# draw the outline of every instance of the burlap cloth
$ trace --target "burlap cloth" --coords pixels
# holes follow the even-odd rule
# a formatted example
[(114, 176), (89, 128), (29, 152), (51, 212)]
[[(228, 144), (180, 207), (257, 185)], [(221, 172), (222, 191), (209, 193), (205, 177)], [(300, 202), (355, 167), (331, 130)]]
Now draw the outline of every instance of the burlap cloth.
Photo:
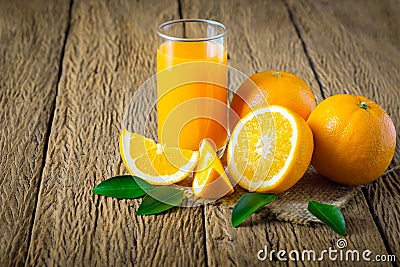
[[(304, 175), (293, 187), (277, 196), (277, 200), (269, 204), (260, 211), (263, 218), (274, 219), (301, 224), (307, 224), (313, 222), (320, 222), (317, 218), (310, 213), (307, 208), (308, 203), (307, 196), (315, 200), (323, 203), (335, 205), (340, 208), (344, 207), (347, 202), (354, 197), (355, 194), (360, 191), (361, 186), (346, 186), (337, 184), (318, 174), (314, 168), (310, 166)], [(234, 189), (234, 193), (217, 200), (207, 200), (194, 197), (191, 191), (191, 185), (192, 179), (190, 177), (178, 184), (181, 186), (186, 187), (185, 198), (183, 206), (217, 205), (232, 209), (241, 196), (249, 192), (237, 185)], [(229, 171), (225, 168), (226, 170), (229, 178)], [(223, 156), (222, 161), (225, 162)]]
[[(302, 224), (306, 224), (310, 222), (319, 222), (319, 220), (308, 211), (307, 207), (308, 203), (307, 196), (311, 197), (314, 200), (325, 203), (334, 205), (341, 208), (358, 192), (359, 187), (353, 186), (347, 186), (339, 185), (330, 181), (324, 177), (318, 175), (314, 168), (310, 166), (304, 176), (291, 188), (285, 192), (278, 195), (276, 201), (267, 205), (265, 209), (262, 212), (265, 217)], [(233, 209), (235, 202), (240, 196), (247, 192), (246, 191), (237, 186), (235, 192), (230, 196), (229, 196), (219, 200)]]

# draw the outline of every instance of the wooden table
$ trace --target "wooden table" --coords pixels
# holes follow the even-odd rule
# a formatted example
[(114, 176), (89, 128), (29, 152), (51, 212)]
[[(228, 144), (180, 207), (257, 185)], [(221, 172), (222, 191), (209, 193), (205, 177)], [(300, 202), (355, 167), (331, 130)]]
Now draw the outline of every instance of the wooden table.
[(230, 215), (232, 211), (222, 206), (207, 206), (176, 209), (159, 216), (134, 216), (141, 200), (119, 200), (92, 195), (91, 189), (100, 182), (115, 175), (126, 173), (118, 152), (118, 138), (125, 109), (136, 88), (155, 72), (156, 26), (164, 21), (181, 18), (208, 18), (223, 22), (229, 29), (229, 65), (249, 75), (257, 71), (280, 69), (296, 73), (309, 83), (318, 101), (336, 93), (354, 93), (373, 99), (387, 111), (394, 121), (399, 144), (400, 103), (400, 2), (396, 0), (346, 1), (283, 0), (279, 1), (191, 1), (187, 0), (149, 1), (104, 1), (0, 0), (0, 266), (24, 265), (98, 266), (131, 265), (201, 265), (227, 265), (250, 266), (256, 265), (385, 266), (398, 265), (400, 260), (400, 150), (398, 145), (388, 173), (359, 192), (343, 211), (348, 224), (347, 249), (370, 250), (377, 254), (394, 254), (398, 261), (390, 263), (344, 262), (336, 261), (314, 262), (267, 260), (263, 262), (257, 259), (257, 252), (266, 246), (271, 250), (321, 250), (336, 246), (339, 236), (321, 224), (306, 226), (266, 219), (256, 214), (245, 227), (231, 228)]

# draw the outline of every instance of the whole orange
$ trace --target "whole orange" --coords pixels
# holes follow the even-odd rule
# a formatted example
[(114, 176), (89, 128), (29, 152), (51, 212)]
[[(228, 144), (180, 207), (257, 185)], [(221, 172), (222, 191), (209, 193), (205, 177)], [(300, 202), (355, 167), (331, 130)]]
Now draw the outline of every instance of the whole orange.
[(231, 125), (236, 125), (237, 121), (245, 116), (249, 111), (259, 107), (270, 105), (280, 105), (288, 108), (297, 113), (306, 120), (316, 105), (315, 97), (310, 88), (304, 80), (294, 74), (286, 72), (272, 70), (274, 71), (261, 72), (254, 74), (244, 81), (238, 89), (235, 94), (230, 105), (232, 110), (237, 114), (231, 115)]
[(328, 98), (321, 102), (313, 111), (310, 115), (307, 121), (313, 133), (314, 139), (314, 150), (311, 163), (319, 173), (336, 182), (347, 185), (358, 185), (367, 183), (376, 179), (382, 175), (389, 165), (393, 157), (396, 143), (396, 134), (394, 125), (391, 119), (385, 111), (378, 105), (374, 102), (364, 97), (344, 94), (340, 94)]

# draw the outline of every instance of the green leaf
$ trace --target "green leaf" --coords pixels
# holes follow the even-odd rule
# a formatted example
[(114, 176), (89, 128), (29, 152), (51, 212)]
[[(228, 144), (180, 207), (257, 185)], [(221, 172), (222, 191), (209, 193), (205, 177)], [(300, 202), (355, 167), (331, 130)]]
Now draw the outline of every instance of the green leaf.
[(234, 207), (232, 213), (232, 225), (235, 227), (239, 226), (245, 219), (262, 208), (266, 205), (276, 200), (276, 195), (272, 194), (254, 193), (247, 193), (241, 197)]
[(151, 191), (150, 190), (144, 198), (135, 215), (148, 215), (160, 213), (173, 207), (181, 204), (183, 200), (184, 192), (176, 188), (168, 186), (161, 186), (153, 188)]
[(136, 176), (126, 175), (123, 176), (119, 176), (113, 177), (102, 182), (95, 187), (92, 191), (94, 194), (98, 194), (117, 198), (121, 199), (126, 198), (136, 198), (140, 197), (144, 195), (154, 187)]
[(339, 208), (333, 205), (320, 203), (312, 200), (313, 199), (308, 198), (309, 202), (308, 203), (308, 210), (315, 216), (328, 226), (337, 233), (343, 236), (347, 235), (346, 234), (346, 224), (342, 213)]

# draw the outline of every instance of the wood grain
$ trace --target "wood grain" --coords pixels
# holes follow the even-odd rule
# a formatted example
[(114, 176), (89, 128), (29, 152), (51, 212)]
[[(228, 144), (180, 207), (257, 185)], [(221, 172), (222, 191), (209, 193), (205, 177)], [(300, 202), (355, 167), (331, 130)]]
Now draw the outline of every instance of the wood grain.
[(364, 190), (371, 212), (384, 238), (390, 253), (394, 253), (399, 260), (400, 256), (400, 245), (398, 241), (400, 237), (400, 209), (398, 203), (400, 203), (400, 145), (400, 92), (399, 88), (400, 80), (398, 73), (400, 66), (400, 38), (398, 28), (400, 21), (398, 14), (400, 7), (399, 1), (384, 0), (386, 1), (323, 1), (319, 2), (309, 1), (288, 1), (293, 14), (294, 19), (307, 46), (307, 50), (314, 64), (322, 85), (325, 96), (341, 93), (348, 93), (362, 95), (373, 100), (384, 108), (393, 120), (397, 133), (397, 146), (391, 166), (393, 170), (368, 186)]
[[(40, 1), (0, 1), (0, 151), (0, 266), (23, 265), (99, 266), (143, 265), (190, 266), (197, 265), (226, 266), (258, 265), (299, 266), (343, 266), (344, 262), (282, 262), (275, 258), (262, 262), (257, 260), (257, 252), (265, 246), (270, 250), (313, 249), (317, 251), (336, 247), (336, 242), (340, 237), (321, 224), (304, 226), (270, 220), (264, 211), (253, 215), (239, 228), (231, 228), (231, 210), (222, 204), (200, 208), (174, 209), (162, 215), (142, 217), (134, 216), (141, 200), (118, 200), (92, 195), (90, 191), (96, 184), (114, 175), (126, 173), (118, 153), (118, 137), (127, 105), (138, 86), (155, 72), (156, 27), (159, 23), (181, 17), (218, 19), (228, 26), (229, 65), (250, 75), (257, 71), (280, 69), (296, 73), (309, 83), (319, 102), (329, 95), (346, 92), (365, 95), (384, 107), (394, 120), (398, 134), (398, 144), (390, 172), (358, 193), (344, 210), (348, 228), (347, 249), (372, 250), (374, 254), (395, 254), (399, 260), (400, 216), (398, 205), (400, 193), (399, 149), (400, 123), (400, 77), (397, 73), (400, 65), (399, 19), (400, 2), (394, 0), (372, 1), (313, 1), (309, 0), (255, 1), (248, 2), (236, 0), (198, 2), (185, 0), (157, 1), (74, 1), (70, 28), (63, 58), (63, 41), (67, 31), (69, 2)], [(346, 266), (361, 264), (346, 262)], [(55, 104), (54, 121), (51, 113)], [(47, 152), (47, 136), (50, 132)]]
[[(190, 1), (182, 1), (183, 17), (204, 17), (218, 20), (227, 25), (229, 33), (228, 38), (228, 52), (230, 56), (229, 64), (250, 75), (254, 72), (273, 69), (281, 69), (295, 73), (304, 78), (310, 85), (316, 96), (318, 102), (322, 100), (322, 95), (317, 81), (308, 60), (284, 2), (275, 2), (254, 1), (250, 2), (236, 1), (212, 2), (197, 4)], [(321, 224), (317, 224), (312, 227), (291, 224), (268, 220), (262, 212), (253, 216), (242, 226), (236, 229), (231, 226), (231, 210), (221, 205), (219, 206), (205, 206), (206, 242), (208, 264), (212, 266), (223, 265), (247, 266), (271, 264), (270, 260), (261, 263), (257, 258), (257, 252), (267, 246), (269, 250), (314, 249), (319, 252), (330, 247), (336, 248), (336, 240), (341, 238), (329, 229)], [(364, 197), (361, 193), (356, 195), (344, 212), (348, 225), (349, 236), (347, 238), (349, 249), (370, 249), (383, 254), (387, 254), (383, 241), (370, 213)], [(321, 265), (317, 262), (279, 262), (275, 256), (272, 264), (298, 266)], [(325, 261), (323, 266), (341, 266), (342, 263)]]
[(157, 44), (155, 30), (159, 23), (176, 18), (178, 13), (178, 1), (94, 1), (77, 1), (73, 4), (71, 25), (62, 66), (63, 74), (60, 82), (50, 140), (47, 159), (40, 189), (38, 207), (27, 261), (28, 265), (95, 266), (115, 266), (128, 265), (145, 266), (162, 264), (170, 267), (174, 263), (180, 265), (195, 265), (204, 263), (205, 257), (203, 245), (204, 239), (201, 208), (185, 209), (176, 209), (162, 215), (141, 217), (134, 214), (141, 200), (119, 200), (92, 195), (91, 190), (95, 185), (108, 178), (126, 172), (122, 165), (118, 149), (118, 140), (125, 109), (138, 86), (155, 72), (155, 59)]
[(61, 55), (67, 26), (69, 5), (68, 1), (63, 1), (57, 4), (52, 1), (0, 1), (0, 140), (0, 266), (23, 265), (25, 261), (37, 199), (38, 188), (43, 166), (45, 146), (49, 128), (48, 126), (55, 99)]

